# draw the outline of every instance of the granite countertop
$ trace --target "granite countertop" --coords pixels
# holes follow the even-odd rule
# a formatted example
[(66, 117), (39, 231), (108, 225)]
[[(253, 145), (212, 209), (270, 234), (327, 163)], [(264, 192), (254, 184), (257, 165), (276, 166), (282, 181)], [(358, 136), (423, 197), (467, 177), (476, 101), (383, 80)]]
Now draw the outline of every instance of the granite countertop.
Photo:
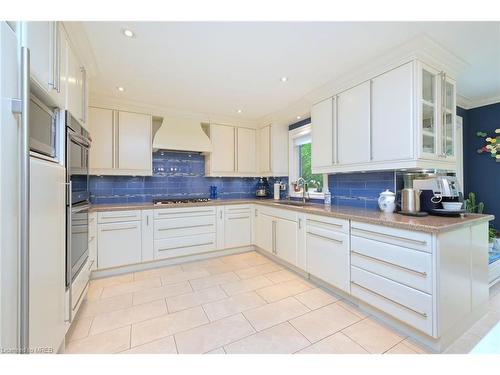
[(287, 204), (282, 201), (250, 199), (230, 199), (226, 200), (213, 200), (208, 202), (173, 204), (160, 206), (149, 203), (99, 204), (92, 205), (91, 211), (97, 212), (129, 210), (160, 209), (179, 207), (192, 207), (226, 205), (243, 204), (256, 204), (292, 210), (303, 213), (320, 215), (369, 223), (410, 230), (420, 231), (430, 233), (437, 233), (452, 230), (464, 225), (468, 225), (472, 223), (487, 222), (494, 219), (493, 215), (466, 214), (462, 217), (442, 217), (438, 216), (414, 217), (402, 215), (396, 213), (388, 214), (376, 210), (355, 208), (346, 206), (336, 206), (326, 207), (321, 204), (309, 203), (305, 205), (291, 205)]

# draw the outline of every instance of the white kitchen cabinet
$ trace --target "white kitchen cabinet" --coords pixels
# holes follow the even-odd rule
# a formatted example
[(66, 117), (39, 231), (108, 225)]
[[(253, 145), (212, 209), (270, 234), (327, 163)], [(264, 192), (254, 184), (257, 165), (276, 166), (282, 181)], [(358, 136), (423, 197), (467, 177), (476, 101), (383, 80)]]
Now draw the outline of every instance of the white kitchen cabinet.
[(84, 81), (83, 67), (74, 50), (69, 48), (67, 52), (67, 108), (74, 118), (78, 120), (81, 124), (85, 126), (84, 111)]
[(336, 137), (334, 137), (336, 128), (336, 111), (335, 113), (337, 97), (333, 97), (322, 101), (314, 105), (311, 110), (311, 116), (312, 138), (311, 142), (312, 146), (312, 167), (315, 171), (325, 167), (330, 167), (336, 163)]
[(210, 175), (233, 173), (236, 171), (236, 158), (235, 127), (226, 125), (210, 124), (210, 137), (212, 144), (212, 151), (209, 156), (209, 162), (210, 169), (209, 171)]
[(343, 220), (327, 218), (323, 218), (315, 216), (309, 216), (307, 219), (306, 236), (306, 268), (307, 272), (333, 286), (348, 293), (350, 292), (350, 260), (349, 237), (348, 228), (349, 224), (347, 220)]
[(92, 146), (90, 152), (90, 173), (96, 175), (152, 175), (152, 117), (148, 115), (94, 107), (89, 107), (89, 129), (92, 139)]
[(30, 347), (34, 349), (39, 348), (52, 348), (56, 352), (63, 341), (65, 332), (65, 189), (65, 180), (66, 176), (64, 168), (58, 164), (35, 158), (30, 158), (31, 179), (30, 188), (30, 207), (29, 280), (30, 284), (29, 293), (29, 325)]
[(258, 208), (257, 210), (257, 217), (255, 218), (256, 234), (256, 243), (258, 247), (270, 253), (274, 253), (274, 218), (271, 216), (261, 212)]
[(376, 77), (372, 80), (371, 99), (371, 160), (378, 162), (400, 160), (406, 160), (414, 157), (413, 146), (413, 113), (414, 101), (413, 74), (414, 70), (411, 62)]
[(259, 136), (259, 171), (262, 173), (271, 173), (271, 126), (269, 125), (258, 130)]
[(241, 174), (256, 174), (256, 130), (252, 129), (239, 127), (240, 128), (236, 128), (236, 132), (237, 140), (236, 144), (237, 156), (237, 172)]
[(153, 210), (141, 210), (141, 229), (142, 231), (141, 236), (142, 240), (141, 247), (141, 261), (146, 262), (154, 260), (154, 221)]
[(141, 252), (142, 244), (141, 231), (140, 210), (139, 213), (139, 220), (129, 221), (105, 222), (98, 222), (98, 268), (100, 269), (127, 265), (141, 262)]
[(224, 247), (229, 248), (247, 246), (251, 245), (251, 239), (252, 235), (251, 230), (251, 217), (252, 213), (250, 205), (231, 205), (225, 207), (224, 218)]
[(92, 138), (92, 142), (89, 159), (90, 169), (90, 174), (106, 174), (111, 173), (114, 167), (114, 148), (115, 140), (114, 133), (113, 110), (100, 108), (90, 107), (89, 110), (89, 131)]
[(337, 97), (337, 111), (338, 157), (338, 163), (343, 165), (367, 163), (370, 162), (370, 82), (365, 82), (340, 93)]
[(152, 166), (152, 117), (148, 115), (122, 111), (118, 111), (118, 121), (116, 131), (117, 142), (115, 146), (117, 149), (117, 163), (116, 167), (120, 170), (125, 171), (133, 175), (144, 175), (151, 174)]
[(275, 219), (275, 255), (282, 259), (290, 264), (295, 266), (297, 263), (298, 237), (298, 227), (297, 222), (285, 219)]

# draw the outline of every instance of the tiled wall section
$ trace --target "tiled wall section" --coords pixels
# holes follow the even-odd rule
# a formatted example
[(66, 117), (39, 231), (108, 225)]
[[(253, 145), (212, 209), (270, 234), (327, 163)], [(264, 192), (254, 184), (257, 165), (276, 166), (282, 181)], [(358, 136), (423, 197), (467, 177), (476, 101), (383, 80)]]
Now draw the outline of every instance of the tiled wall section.
[[(118, 176), (90, 176), (90, 185), (91, 199), (92, 203), (126, 203), (149, 202), (156, 198), (184, 198), (209, 197), (210, 184), (218, 187), (219, 197), (223, 199), (240, 198), (254, 198), (257, 178), (204, 177), (205, 160), (203, 155), (178, 152), (159, 151), (153, 154), (153, 176), (140, 177)], [(275, 179), (270, 178), (268, 183), (273, 184)], [(287, 182), (286, 178), (280, 179)]]
[(378, 205), (377, 201), (380, 193), (386, 189), (395, 192), (395, 172), (387, 172), (374, 172), (356, 173), (336, 174), (328, 176), (328, 183), (329, 189), (332, 195), (332, 205), (343, 205), (371, 209), (377, 209)]

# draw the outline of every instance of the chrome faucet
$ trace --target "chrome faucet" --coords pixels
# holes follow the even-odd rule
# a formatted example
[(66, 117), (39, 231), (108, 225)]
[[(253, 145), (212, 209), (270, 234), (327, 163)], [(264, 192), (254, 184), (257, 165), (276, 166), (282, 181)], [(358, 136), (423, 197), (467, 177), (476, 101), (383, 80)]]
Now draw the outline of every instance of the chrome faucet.
[[(300, 177), (297, 181), (297, 186), (301, 187), (302, 189), (302, 203), (307, 203), (305, 202), (309, 199), (308, 186), (304, 178)], [(307, 199), (306, 196), (306, 192), (307, 194)]]

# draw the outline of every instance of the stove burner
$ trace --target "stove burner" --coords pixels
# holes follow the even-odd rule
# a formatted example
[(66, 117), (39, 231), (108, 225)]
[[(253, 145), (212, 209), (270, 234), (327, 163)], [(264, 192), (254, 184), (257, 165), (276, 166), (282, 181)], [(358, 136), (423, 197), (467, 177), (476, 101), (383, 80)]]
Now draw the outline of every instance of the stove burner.
[(153, 202), (154, 205), (163, 205), (180, 204), (197, 203), (208, 202), (211, 200), (208, 198), (192, 198), (188, 199), (154, 199)]

